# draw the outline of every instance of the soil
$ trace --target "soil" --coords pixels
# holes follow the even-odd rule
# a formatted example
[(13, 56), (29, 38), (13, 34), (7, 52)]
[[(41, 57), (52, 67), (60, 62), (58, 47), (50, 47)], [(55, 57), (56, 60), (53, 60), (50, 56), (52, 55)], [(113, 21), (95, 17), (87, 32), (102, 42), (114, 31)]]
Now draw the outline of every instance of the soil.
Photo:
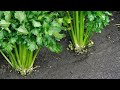
[(0, 54), (0, 79), (119, 79), (120, 77), (120, 34), (120, 28), (114, 24), (119, 24), (120, 22), (120, 11), (113, 11), (113, 16), (111, 17), (111, 21), (109, 26), (105, 27), (101, 34), (95, 34), (92, 40), (95, 43), (93, 47), (88, 49), (88, 53), (81, 55), (77, 55), (72, 51), (68, 51), (66, 48), (68, 47), (69, 41), (70, 40), (69, 37), (67, 37), (60, 42), (61, 43), (63, 47), (63, 51), (59, 54), (53, 53), (48, 50), (45, 48), (41, 49), (41, 52), (39, 53), (34, 65), (35, 66), (39, 66), (41, 67), (37, 67), (30, 75), (24, 77), (22, 76), (18, 73), (13, 70), (4, 59)]

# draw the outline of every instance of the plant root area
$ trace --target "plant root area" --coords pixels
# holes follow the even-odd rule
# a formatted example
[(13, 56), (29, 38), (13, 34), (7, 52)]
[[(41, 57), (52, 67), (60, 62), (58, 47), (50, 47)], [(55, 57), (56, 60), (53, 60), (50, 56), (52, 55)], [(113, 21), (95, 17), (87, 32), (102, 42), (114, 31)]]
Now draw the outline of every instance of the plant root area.
[(36, 67), (30, 75), (26, 76), (22, 76), (17, 72), (13, 69), (11, 67), (5, 60), (2, 56), (1, 54), (0, 57), (0, 79), (120, 79), (120, 11), (113, 11), (113, 16), (111, 16), (110, 20), (110, 25), (109, 25), (106, 27), (104, 29), (101, 34), (95, 34), (92, 39), (91, 39), (94, 43), (93, 47), (89, 48), (87, 53), (81, 55), (77, 55), (72, 51), (68, 51), (67, 48), (69, 44), (70, 39), (68, 35), (66, 38), (65, 38), (60, 42), (63, 47), (63, 51), (59, 54), (53, 53), (48, 50), (45, 48), (41, 49), (40, 53), (38, 55), (34, 64), (34, 67)]

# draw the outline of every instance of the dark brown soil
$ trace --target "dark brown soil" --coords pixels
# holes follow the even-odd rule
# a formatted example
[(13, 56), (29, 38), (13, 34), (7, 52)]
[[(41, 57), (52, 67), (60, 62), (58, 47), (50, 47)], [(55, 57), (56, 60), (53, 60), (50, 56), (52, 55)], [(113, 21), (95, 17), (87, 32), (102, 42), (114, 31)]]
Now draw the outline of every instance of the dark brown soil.
[(34, 65), (35, 66), (41, 66), (37, 68), (29, 75), (24, 77), (19, 74), (13, 70), (12, 69), (0, 54), (0, 61), (1, 59), (0, 66), (0, 78), (3, 79), (119, 79), (120, 77), (120, 34), (120, 28), (115, 25), (120, 23), (120, 12), (118, 11), (114, 11), (112, 16), (111, 19), (110, 25), (105, 28), (104, 29), (101, 34), (95, 34), (93, 38), (92, 39), (94, 42), (95, 43), (93, 47), (89, 49), (87, 54), (77, 56), (74, 52), (66, 50), (66, 49), (68, 45), (69, 41), (68, 37), (62, 40), (61, 43), (63, 47), (64, 47), (62, 52), (59, 54), (52, 53), (46, 49), (44, 47), (38, 55), (37, 59)]

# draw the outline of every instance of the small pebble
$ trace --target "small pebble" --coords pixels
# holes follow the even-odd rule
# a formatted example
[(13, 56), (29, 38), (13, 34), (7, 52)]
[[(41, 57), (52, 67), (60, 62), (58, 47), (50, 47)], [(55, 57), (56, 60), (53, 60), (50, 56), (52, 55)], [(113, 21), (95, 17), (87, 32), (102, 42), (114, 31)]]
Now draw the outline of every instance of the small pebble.
[(35, 71), (38, 72), (39, 72), (39, 70)]
[(113, 21), (115, 19), (112, 18), (111, 20)]
[(110, 39), (110, 36), (107, 37)]
[(12, 72), (12, 70), (9, 71)]
[(94, 53), (89, 53), (92, 54)]
[(48, 67), (51, 68), (52, 68), (52, 66)]

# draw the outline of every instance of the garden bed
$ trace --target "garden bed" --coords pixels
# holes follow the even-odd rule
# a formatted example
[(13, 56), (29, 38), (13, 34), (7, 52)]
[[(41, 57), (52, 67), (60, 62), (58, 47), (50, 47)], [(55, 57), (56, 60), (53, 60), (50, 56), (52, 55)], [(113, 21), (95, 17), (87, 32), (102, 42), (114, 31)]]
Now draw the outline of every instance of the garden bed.
[(24, 77), (19, 74), (13, 70), (12, 71), (11, 65), (10, 67), (1, 55), (0, 56), (0, 61), (1, 59), (0, 66), (0, 78), (3, 79), (84, 79), (82, 78), (91, 79), (97, 78), (102, 79), (116, 79), (120, 78), (120, 35), (120, 28), (115, 25), (116, 24), (120, 23), (120, 17), (119, 19), (120, 13), (120, 12), (116, 11), (114, 11), (112, 16), (111, 19), (110, 25), (105, 28), (104, 29), (101, 34), (96, 34), (92, 39), (95, 43), (93, 47), (88, 49), (88, 53), (87, 53), (83, 55), (77, 55), (73, 52), (66, 49), (68, 47), (69, 41), (70, 39), (67, 37), (62, 40), (61, 43), (63, 47), (63, 51), (60, 54), (52, 53), (48, 50), (45, 48), (41, 49), (41, 51), (38, 55), (37, 59), (35, 62), (34, 66), (38, 66), (37, 67), (30, 75)]

